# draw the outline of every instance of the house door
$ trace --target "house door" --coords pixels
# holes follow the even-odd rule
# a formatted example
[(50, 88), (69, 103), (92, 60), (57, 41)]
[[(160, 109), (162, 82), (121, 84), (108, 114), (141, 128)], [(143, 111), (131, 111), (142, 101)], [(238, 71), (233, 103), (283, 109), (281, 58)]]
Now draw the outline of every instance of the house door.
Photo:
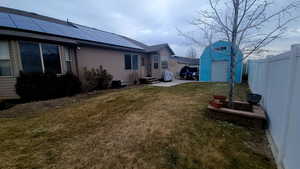
[(226, 82), (227, 80), (228, 64), (228, 62), (226, 61), (213, 61), (212, 64), (211, 81), (218, 82)]
[(147, 57), (146, 68), (147, 76), (150, 77), (152, 76), (152, 57), (150, 56)]
[(151, 77), (152, 75), (152, 64), (150, 63), (148, 63), (147, 68), (148, 69), (147, 72), (147, 76)]

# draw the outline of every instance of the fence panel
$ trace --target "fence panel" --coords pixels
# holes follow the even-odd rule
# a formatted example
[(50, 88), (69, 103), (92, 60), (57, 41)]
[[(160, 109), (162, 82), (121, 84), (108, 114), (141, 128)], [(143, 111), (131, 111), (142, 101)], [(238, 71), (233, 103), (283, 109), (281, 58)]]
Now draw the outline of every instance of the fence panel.
[(299, 147), (300, 139), (300, 127), (299, 123), (300, 119), (300, 111), (298, 107), (300, 104), (300, 45), (292, 45), (291, 51), (275, 56), (270, 56), (265, 59), (253, 60), (249, 60), (248, 81), (251, 91), (262, 95), (262, 99), (261, 104), (267, 113), (269, 125), (269, 132), (272, 138), (271, 141), (273, 146), (275, 158), (280, 166), (286, 169), (296, 169), (300, 168), (300, 145)]

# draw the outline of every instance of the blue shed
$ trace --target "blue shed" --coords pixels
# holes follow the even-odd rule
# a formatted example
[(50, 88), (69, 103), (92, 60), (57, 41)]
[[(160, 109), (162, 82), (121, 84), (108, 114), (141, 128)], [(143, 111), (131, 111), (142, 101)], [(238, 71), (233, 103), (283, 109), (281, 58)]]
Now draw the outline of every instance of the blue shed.
[[(230, 78), (230, 61), (231, 63), (230, 52), (231, 44), (230, 42), (222, 41), (217, 41), (210, 46), (206, 47), (203, 53), (200, 58), (199, 71), (199, 77), (200, 81), (207, 82), (227, 82)], [(243, 55), (242, 53), (238, 48), (237, 55), (235, 71), (235, 81), (236, 83), (240, 83), (242, 79), (242, 68), (243, 66), (242, 61)]]

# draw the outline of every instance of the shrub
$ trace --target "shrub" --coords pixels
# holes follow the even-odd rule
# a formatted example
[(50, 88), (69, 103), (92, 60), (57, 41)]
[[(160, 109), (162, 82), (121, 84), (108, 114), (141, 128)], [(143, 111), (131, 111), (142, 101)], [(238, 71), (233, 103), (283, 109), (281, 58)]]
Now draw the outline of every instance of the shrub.
[(66, 73), (68, 74), (63, 75), (59, 78), (60, 80), (61, 93), (63, 93), (63, 96), (72, 96), (81, 92), (81, 82), (78, 77), (71, 73)]
[(69, 73), (64, 75), (58, 76), (56, 74), (50, 73), (26, 73), (20, 72), (20, 76), (17, 78), (17, 82), (15, 86), (16, 90), (16, 92), (21, 98), (21, 99), (30, 101), (33, 100), (44, 100), (61, 97), (74, 95), (80, 92), (81, 90), (81, 83), (79, 79), (74, 75)]
[(98, 70), (93, 68), (94, 69), (89, 70), (86, 68), (84, 68), (85, 86), (86, 90), (89, 91), (96, 90), (107, 89), (109, 86), (113, 78), (113, 76), (106, 71), (101, 65)]

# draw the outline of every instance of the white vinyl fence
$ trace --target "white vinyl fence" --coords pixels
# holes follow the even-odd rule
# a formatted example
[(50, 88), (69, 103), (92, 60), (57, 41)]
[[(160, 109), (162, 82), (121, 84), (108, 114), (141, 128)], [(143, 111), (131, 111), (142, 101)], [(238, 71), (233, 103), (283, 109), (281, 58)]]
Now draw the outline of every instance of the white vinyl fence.
[(265, 59), (253, 60), (249, 60), (248, 80), (249, 86), (252, 92), (262, 95), (261, 104), (267, 113), (268, 118), (270, 139), (274, 156), (279, 166), (286, 169), (300, 169), (300, 44), (292, 45), (291, 51), (275, 56), (269, 56)]

